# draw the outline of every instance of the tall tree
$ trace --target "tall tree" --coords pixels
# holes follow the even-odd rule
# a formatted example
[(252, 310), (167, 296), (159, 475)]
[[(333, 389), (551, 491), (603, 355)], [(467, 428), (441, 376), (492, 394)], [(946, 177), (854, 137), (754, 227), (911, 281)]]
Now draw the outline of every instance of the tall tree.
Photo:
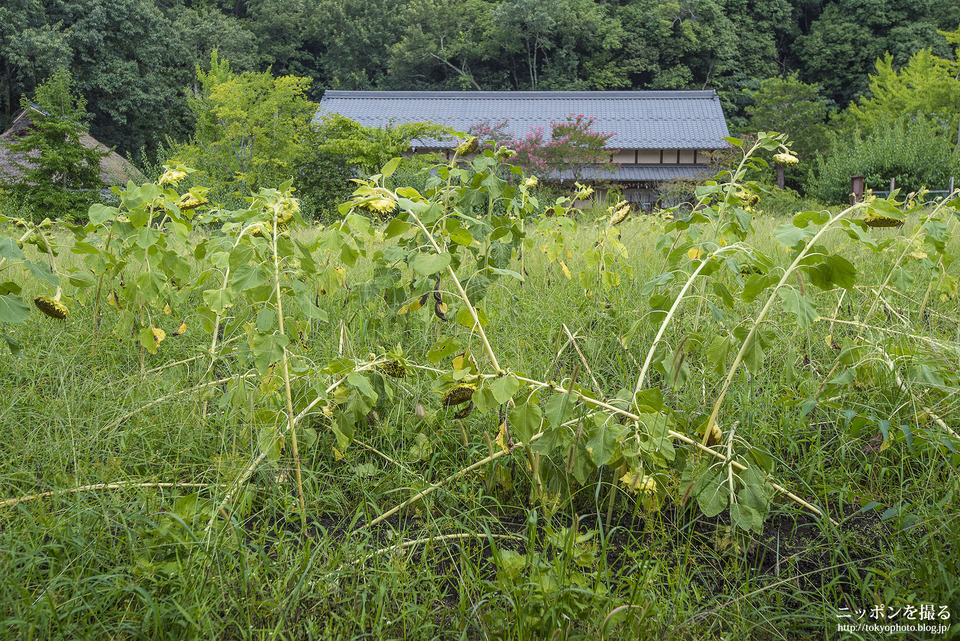
[(929, 49), (924, 49), (914, 55), (908, 64), (898, 71), (893, 68), (893, 56), (889, 53), (876, 63), (876, 73), (869, 76), (869, 97), (864, 98), (857, 104), (850, 104), (849, 112), (867, 135), (885, 128), (893, 121), (904, 116), (925, 117), (940, 125), (952, 134), (957, 132), (960, 107), (960, 62), (934, 56)]
[(276, 75), (294, 75), (313, 78), (318, 77), (317, 61), (307, 48), (308, 40), (313, 36), (316, 27), (313, 18), (318, 4), (316, 0), (251, 0), (247, 3), (248, 19), (247, 23), (251, 31), (256, 35), (258, 52), (264, 65), (271, 67)]
[(495, 63), (501, 50), (499, 44), (489, 37), (491, 13), (495, 3), (488, 0), (418, 0), (404, 4), (402, 22), (406, 25), (401, 38), (391, 49), (389, 72), (380, 85), (386, 89), (427, 89), (434, 88), (467, 90), (502, 89), (511, 87), (510, 75), (506, 65)]
[(71, 64), (72, 52), (63, 25), (51, 21), (42, 3), (26, 0), (6, 0), (0, 7), (0, 89), (0, 128), (4, 131), (19, 108), (21, 95), (33, 93), (42, 80), (59, 68)]
[(657, 0), (638, 0), (618, 13), (631, 42), (641, 43), (644, 64), (631, 79), (634, 86), (662, 89), (698, 89), (716, 86), (717, 79), (734, 69), (737, 50), (737, 37), (733, 25), (716, 0), (685, 0), (681, 2), (661, 2)]
[(751, 104), (745, 109), (749, 118), (746, 129), (751, 132), (764, 131), (775, 131), (786, 133), (793, 142), (793, 149), (802, 160), (811, 159), (817, 152), (826, 153), (829, 142), (827, 132), (828, 103), (820, 96), (817, 86), (801, 82), (795, 72), (791, 76), (770, 78), (763, 81), (758, 89), (747, 91)]
[(172, 28), (178, 36), (180, 51), (176, 57), (193, 68), (197, 65), (209, 65), (212, 50), (217, 49), (222, 57), (231, 61), (232, 67), (239, 72), (260, 70), (261, 55), (258, 49), (258, 38), (250, 29), (250, 22), (225, 14), (215, 8), (202, 11), (184, 7), (179, 7), (171, 12), (173, 24)]
[(36, 107), (24, 96), (20, 103), (33, 123), (22, 136), (11, 143), (3, 143), (10, 151), (18, 174), (2, 176), (3, 186), (22, 198), (33, 210), (55, 216), (82, 215), (93, 200), (100, 197), (104, 185), (101, 179), (101, 160), (107, 152), (84, 146), (81, 141), (86, 116), (85, 99), (72, 93), (72, 80), (68, 71), (62, 67), (36, 89)]
[(153, 2), (136, 0), (59, 0), (57, 13), (52, 16), (70, 25), (70, 43), (74, 53), (73, 71), (78, 88), (96, 108), (90, 132), (99, 139), (124, 151), (134, 151), (142, 147), (154, 148), (161, 144), (166, 134), (181, 138), (187, 132), (185, 95), (182, 90), (191, 80), (193, 65), (186, 59), (170, 22)]
[(611, 53), (619, 47), (624, 34), (619, 19), (609, 17), (602, 7), (591, 0), (505, 0), (493, 9), (488, 37), (496, 41), (509, 57), (514, 87), (527, 89), (550, 88), (585, 89), (624, 86), (628, 85), (625, 75), (606, 65), (612, 58)]
[[(951, 55), (945, 39), (938, 32), (938, 13), (933, 0), (833, 0), (811, 25), (809, 33), (798, 37), (796, 44), (796, 53), (801, 63), (801, 76), (805, 81), (820, 85), (829, 96), (842, 105), (864, 94), (868, 84), (868, 73), (872, 70), (874, 62), (888, 52), (892, 53), (894, 66), (899, 67), (907, 63), (910, 57), (919, 50), (932, 47), (936, 55)], [(946, 28), (955, 28), (955, 23)]]
[(830, 111), (827, 101), (819, 95), (818, 87), (801, 82), (796, 73), (788, 76), (770, 78), (763, 81), (757, 89), (745, 91), (750, 103), (746, 108), (747, 122), (743, 130), (748, 132), (773, 131), (786, 133), (793, 143), (792, 150), (801, 160), (801, 164), (781, 167), (784, 172), (785, 184), (800, 189), (817, 155), (828, 153), (831, 142), (830, 129), (826, 123)]
[(317, 107), (304, 96), (310, 84), (309, 79), (290, 76), (274, 78), (270, 72), (245, 72), (239, 75), (232, 71), (228, 61), (220, 61), (215, 50), (211, 57), (210, 72), (198, 71), (199, 90), (190, 103), (196, 119), (195, 132), (190, 143), (181, 147), (176, 153), (178, 160), (204, 170), (215, 183), (235, 185), (242, 193), (248, 193), (263, 185), (280, 182), (295, 175), (297, 163), (304, 151), (303, 140)]
[(401, 20), (403, 0), (320, 0), (311, 16), (313, 23), (310, 40), (320, 64), (322, 82), (329, 87), (348, 89), (369, 89), (377, 87), (389, 70), (392, 46), (399, 42), (406, 27)]

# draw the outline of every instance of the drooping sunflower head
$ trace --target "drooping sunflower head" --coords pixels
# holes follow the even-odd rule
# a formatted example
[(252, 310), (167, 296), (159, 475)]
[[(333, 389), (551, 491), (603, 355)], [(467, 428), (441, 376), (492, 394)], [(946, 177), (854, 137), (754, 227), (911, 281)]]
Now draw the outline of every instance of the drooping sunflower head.
[(404, 378), (407, 374), (406, 368), (400, 361), (392, 360), (383, 364), (382, 371), (389, 376), (395, 378)]
[(616, 205), (607, 209), (611, 214), (610, 225), (617, 225), (624, 221), (630, 212), (630, 205), (626, 200), (622, 200)]
[(34, 300), (35, 306), (44, 314), (52, 318), (60, 320), (65, 320), (69, 315), (69, 309), (64, 303), (60, 302), (59, 295), (55, 297), (45, 296), (37, 296)]
[(249, 231), (250, 236), (257, 238), (263, 238), (267, 236), (271, 233), (270, 229), (266, 223), (262, 222), (257, 222), (250, 226)]
[(199, 197), (187, 192), (178, 204), (179, 210), (191, 210), (208, 203), (208, 200), (204, 197)]
[(753, 206), (759, 203), (760, 196), (744, 189), (736, 191), (735, 196), (740, 199), (742, 203), (746, 206)]
[(707, 438), (707, 445), (712, 446), (718, 444), (722, 441), (723, 437), (723, 433), (719, 426), (716, 422), (713, 422), (709, 429), (709, 435)]
[(395, 201), (387, 198), (377, 198), (366, 203), (366, 208), (377, 213), (389, 213), (395, 210), (397, 205)]
[(300, 204), (298, 199), (290, 197), (286, 197), (275, 203), (274, 212), (278, 225), (287, 225), (293, 218), (295, 213), (300, 212)]
[(792, 154), (787, 152), (778, 153), (773, 156), (776, 163), (786, 165), (796, 165), (799, 161), (797, 157)]
[(592, 187), (578, 183), (575, 183), (576, 192), (573, 196), (574, 200), (584, 200), (588, 198), (594, 194), (594, 189)]
[(443, 406), (448, 407), (454, 405), (459, 405), (470, 401), (474, 392), (473, 388), (461, 386), (453, 389), (444, 396), (442, 402)]
[(641, 470), (632, 470), (623, 475), (620, 479), (627, 489), (635, 493), (639, 493), (645, 495), (655, 495), (657, 492), (657, 485), (655, 479), (651, 476), (647, 475)]
[(476, 152), (479, 146), (478, 138), (474, 136), (467, 139), (456, 148), (456, 152), (460, 155), (467, 155)]
[(159, 178), (158, 183), (162, 186), (174, 186), (180, 183), (187, 175), (186, 171), (179, 169), (169, 169)]
[(871, 212), (864, 216), (862, 220), (868, 227), (879, 228), (900, 227), (904, 225), (904, 220), (899, 219), (886, 216), (876, 212)]

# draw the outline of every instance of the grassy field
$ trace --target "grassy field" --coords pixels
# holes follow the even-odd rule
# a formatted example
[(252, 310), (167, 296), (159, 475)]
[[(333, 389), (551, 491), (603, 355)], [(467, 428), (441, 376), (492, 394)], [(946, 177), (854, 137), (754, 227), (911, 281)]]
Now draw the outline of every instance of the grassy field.
[[(685, 471), (701, 465), (705, 454), (676, 440), (678, 460), (659, 472), (659, 501), (619, 480), (626, 468), (608, 464), (571, 473), (587, 456), (583, 442), (542, 457), (521, 445), (506, 455), (495, 441), (504, 407), (454, 417), (463, 407), (444, 407), (440, 391), (455, 353), (433, 362), (431, 350), (443, 336), (458, 336), (484, 373), (492, 367), (479, 333), (436, 317), (433, 302), (400, 315), (376, 283), (386, 277), (377, 261), (397, 240), (375, 227), (356, 264), (338, 272), (337, 252), (314, 244), (330, 230), (300, 229), (293, 234), (329, 269), (312, 279), (324, 319), (288, 320), (294, 404), (299, 412), (313, 389), (338, 379), (335, 362), (373, 371), (396, 359), (405, 364), (406, 377), (370, 376), (376, 394), (346, 445), (332, 429), (348, 400), (332, 393), (296, 427), (305, 512), (301, 510), (278, 363), (257, 371), (251, 326), (272, 323), (243, 300), (224, 312), (218, 344), (232, 347), (212, 363), (197, 292), (169, 316), (156, 308), (149, 323), (167, 334), (155, 355), (144, 348), (118, 308), (101, 303), (102, 323), (96, 327), (93, 290), (64, 287), (72, 312), (64, 322), (34, 312), (26, 323), (3, 328), (24, 347), (20, 358), (0, 357), (0, 636), (5, 638), (734, 639), (876, 638), (876, 632), (838, 632), (838, 622), (904, 623), (908, 607), (933, 613), (949, 633), (905, 632), (901, 638), (942, 638), (960, 634), (958, 441), (949, 434), (960, 429), (960, 321), (949, 261), (932, 278), (913, 239), (921, 214), (913, 213), (903, 227), (869, 231), (890, 247), (874, 252), (840, 232), (823, 236), (822, 246), (857, 267), (856, 285), (822, 291), (801, 278), (798, 285), (818, 311), (804, 326), (778, 300), (760, 326), (762, 345), (734, 375), (719, 419), (732, 451), (747, 446), (770, 456), (770, 478), (820, 511), (822, 517), (776, 491), (761, 528), (738, 528), (727, 511), (704, 517)], [(525, 278), (504, 277), (490, 283), (483, 302), (489, 346), (507, 370), (532, 380), (580, 385), (584, 394), (607, 400), (632, 389), (668, 308), (646, 284), (672, 268), (661, 240), (667, 220), (633, 215), (615, 229), (606, 221), (582, 222), (564, 236), (563, 266), (549, 255), (556, 238), (528, 221), (526, 239), (504, 268)], [(733, 358), (712, 358), (710, 346), (756, 319), (768, 296), (723, 295), (697, 280), (663, 333), (645, 388), (659, 388), (676, 430), (697, 441)], [(760, 214), (747, 240), (782, 274), (797, 254), (780, 246), (773, 230), (784, 221)], [(600, 243), (619, 282), (584, 278)], [(85, 266), (62, 229), (57, 267), (61, 274)], [(25, 270), (0, 273), (22, 285), (24, 300), (49, 291)], [(445, 280), (441, 299), (453, 309), (458, 292)], [(39, 263), (47, 254), (28, 245), (25, 258)], [(731, 285), (750, 278), (746, 270), (724, 276)], [(870, 620), (877, 606), (900, 619)], [(390, 510), (432, 487), (422, 498), (389, 515)], [(944, 255), (958, 255), (960, 244), (950, 237)], [(686, 278), (664, 285), (675, 295)]]

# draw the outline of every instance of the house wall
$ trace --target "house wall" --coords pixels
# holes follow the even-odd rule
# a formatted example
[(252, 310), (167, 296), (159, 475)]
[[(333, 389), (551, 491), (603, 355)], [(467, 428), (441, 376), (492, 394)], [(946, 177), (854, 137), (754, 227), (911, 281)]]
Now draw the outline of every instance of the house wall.
[[(706, 164), (711, 156), (711, 151), (707, 150), (665, 149), (622, 149), (610, 156), (611, 162), (625, 164)], [(405, 158), (415, 154), (438, 153), (448, 161), (453, 157), (454, 150), (421, 147), (404, 153)]]
[(637, 150), (637, 164), (660, 164), (661, 160), (661, 154), (660, 150)]

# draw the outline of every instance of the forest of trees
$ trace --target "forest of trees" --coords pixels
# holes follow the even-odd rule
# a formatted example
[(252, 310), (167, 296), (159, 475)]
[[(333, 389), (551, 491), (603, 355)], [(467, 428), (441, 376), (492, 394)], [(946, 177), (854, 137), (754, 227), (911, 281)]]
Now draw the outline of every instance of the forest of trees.
[[(507, 90), (717, 89), (733, 132), (776, 130), (790, 134), (802, 159), (813, 161), (820, 152), (820, 173), (844, 174), (846, 166), (827, 167), (840, 136), (848, 149), (872, 135), (900, 135), (900, 141), (938, 135), (945, 154), (949, 129), (955, 143), (960, 96), (956, 55), (960, 0), (359, 0), (6, 0), (0, 8), (0, 128), (6, 128), (26, 97), (60, 68), (69, 68), (76, 92), (86, 100), (90, 132), (101, 142), (135, 158), (163, 159), (178, 145), (203, 132), (203, 114), (197, 112), (197, 99), (209, 90), (214, 50), (234, 74), (268, 72), (307, 100), (318, 101), (324, 89)], [(879, 122), (912, 117), (895, 128), (874, 126)], [(799, 169), (787, 180), (803, 190)]]
[(356, 89), (718, 89), (732, 125), (745, 124), (751, 94), (766, 79), (796, 73), (799, 80), (817, 87), (824, 107), (844, 106), (865, 93), (876, 61), (889, 52), (896, 68), (927, 47), (937, 56), (952, 57), (953, 47), (937, 30), (954, 31), (960, 23), (960, 0), (303, 0), (6, 0), (0, 10), (0, 127), (5, 127), (19, 108), (21, 95), (30, 93), (59, 67), (67, 65), (92, 114), (91, 134), (123, 153), (157, 149), (168, 137), (182, 141), (194, 129), (186, 88), (196, 85), (196, 67), (208, 66), (214, 47), (236, 72), (272, 70), (274, 75), (294, 75), (311, 79), (308, 97), (317, 100), (325, 88)]

